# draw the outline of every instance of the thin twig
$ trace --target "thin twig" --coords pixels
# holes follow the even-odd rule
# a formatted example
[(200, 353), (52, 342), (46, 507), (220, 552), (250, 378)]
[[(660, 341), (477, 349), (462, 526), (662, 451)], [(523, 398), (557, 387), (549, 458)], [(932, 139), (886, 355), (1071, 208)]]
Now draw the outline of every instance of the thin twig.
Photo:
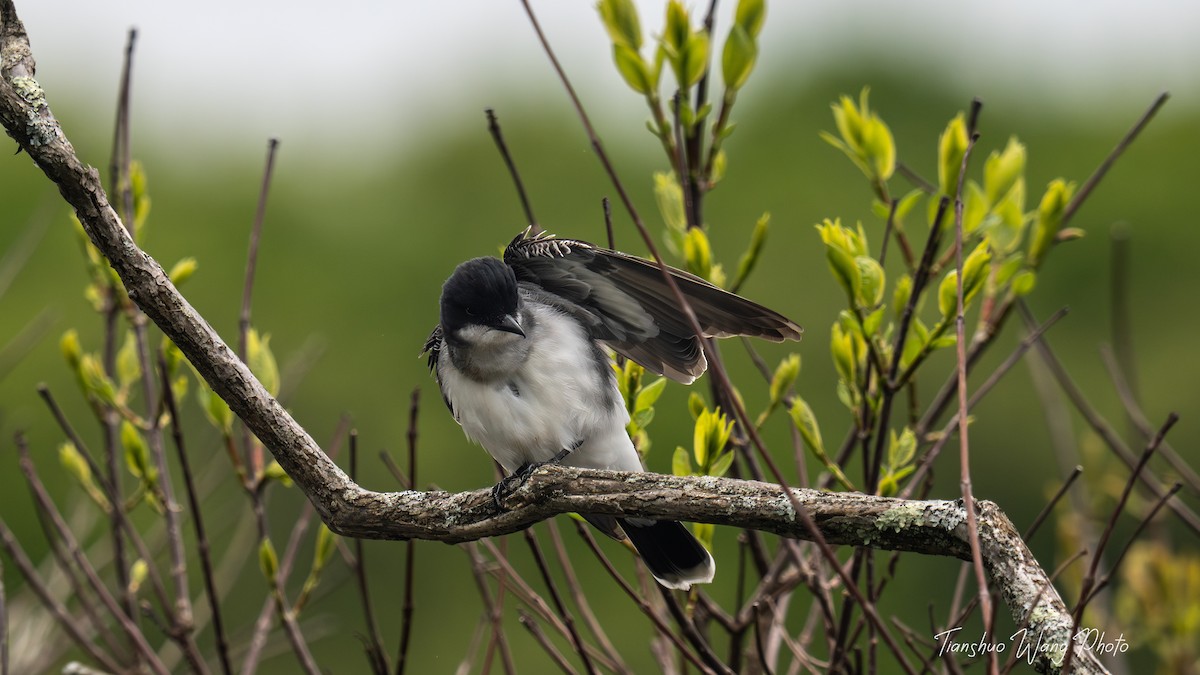
[[(353, 540), (354, 556), (352, 571), (359, 593), (367, 629), (367, 637), (365, 647), (372, 671), (376, 675), (387, 675), (390, 669), (382, 644), (382, 640), (372, 606), (366, 567), (364, 544), (360, 537)], [(349, 449), (350, 475), (352, 480), (357, 480), (358, 451), (357, 446), (358, 434), (356, 429), (351, 429), (349, 439)]]
[(534, 618), (525, 611), (518, 611), (518, 620), (531, 634), (535, 640), (550, 657), (553, 662), (566, 674), (573, 675), (577, 672), (567, 661), (563, 654), (551, 643)]
[(1060, 487), (1038, 514), (1022, 534), (1022, 538), (1027, 542), (1030, 541), (1041, 525), (1078, 477), (1083, 473), (1083, 466), (1076, 465)]
[[(971, 153), (979, 137), (978, 133), (973, 133), (962, 158), (955, 198), (956, 298), (956, 316), (955, 320), (958, 388), (958, 418), (966, 421), (968, 408), (967, 361), (965, 338), (963, 227), (963, 188), (966, 171)], [(970, 466), (969, 435), (969, 424), (959, 424), (958, 435), (960, 442), (960, 482), (975, 575), (985, 634), (993, 636), (992, 625), (993, 610), (980, 548), (977, 516), (975, 511)], [(998, 670), (998, 662), (994, 651), (989, 650), (988, 671), (994, 675)], [(980, 105), (979, 99), (974, 99), (972, 107), (971, 122), (973, 127)]]
[(536, 230), (537, 226), (537, 220), (533, 212), (531, 204), (518, 170), (503, 137), (494, 109), (489, 107), (484, 110), (488, 121), (488, 128), (494, 140), (513, 181), (525, 215), (527, 223)]
[(186, 452), (180, 417), (164, 359), (160, 354), (158, 361), (164, 403), (170, 418), (172, 438), (175, 446), (187, 496), (197, 543), (197, 551), (211, 615), (218, 659), (224, 675), (232, 675), (228, 639), (224, 628), (220, 601), (212, 568), (211, 547), (205, 528), (189, 459)]
[[(406, 544), (404, 594), (401, 612), (401, 634), (395, 675), (403, 675), (407, 664), (413, 621), (414, 606), (415, 552), (416, 540), (409, 540)], [(409, 477), (408, 489), (416, 490), (418, 424), (420, 396), (420, 388), (414, 388), (410, 398), (409, 423), (407, 434)]]
[[(251, 307), (262, 229), (265, 218), (265, 210), (273, 173), (274, 162), (279, 142), (277, 138), (270, 138), (268, 142), (267, 155), (254, 218), (249, 239), (246, 270), (244, 278), (242, 300), (239, 314), (238, 349), (238, 357), (248, 364), (248, 342), (251, 325)], [(263, 467), (261, 447), (251, 436), (249, 429), (242, 425), (243, 448), (247, 470), (246, 478), (248, 491), (252, 481), (257, 481)]]
[(1110, 152), (1084, 183), (1064, 209), (1061, 224), (1065, 226), (1118, 159), (1145, 128), (1169, 98), (1169, 92), (1164, 91), (1158, 95), (1149, 107), (1126, 134)]
[(1148, 513), (1142, 518), (1108, 571), (1096, 583), (1089, 596), (1089, 601), (1093, 598), (1110, 583), (1112, 575), (1118, 571), (1124, 558), (1141, 533), (1149, 524), (1169, 499), (1182, 488), (1182, 483), (1175, 483), (1162, 498), (1158, 499)]

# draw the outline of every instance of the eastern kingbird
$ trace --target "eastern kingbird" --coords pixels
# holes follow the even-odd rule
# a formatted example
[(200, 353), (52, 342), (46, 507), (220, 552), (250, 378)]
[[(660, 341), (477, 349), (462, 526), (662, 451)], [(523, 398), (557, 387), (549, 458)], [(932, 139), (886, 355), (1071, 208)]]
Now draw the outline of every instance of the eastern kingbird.
[[(625, 428), (630, 419), (604, 346), (672, 380), (691, 384), (707, 367), (702, 347), (654, 262), (527, 228), (508, 245), (502, 258), (480, 257), (461, 263), (444, 284), (440, 301), (440, 322), (424, 345), (445, 402), (469, 439), (483, 446), (511, 476), (527, 476), (532, 467), (555, 460), (576, 467), (637, 472), (644, 470)], [(582, 514), (593, 525), (618, 541), (627, 535), (654, 577), (667, 588), (688, 589), (692, 583), (710, 583), (716, 569), (712, 557), (680, 522)], [(779, 314), (719, 288), (688, 272), (667, 268), (693, 310), (706, 337), (755, 336), (777, 342), (801, 338), (802, 328)]]

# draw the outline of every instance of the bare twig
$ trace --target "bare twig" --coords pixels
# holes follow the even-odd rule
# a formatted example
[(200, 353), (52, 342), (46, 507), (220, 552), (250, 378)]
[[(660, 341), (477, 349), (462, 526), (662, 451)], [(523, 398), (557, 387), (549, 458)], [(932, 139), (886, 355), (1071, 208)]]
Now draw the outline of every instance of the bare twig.
[(532, 616), (524, 611), (519, 611), (518, 620), (531, 634), (535, 640), (563, 672), (569, 675), (574, 675), (576, 672), (563, 655), (550, 641)]
[[(395, 675), (404, 675), (408, 658), (414, 609), (415, 549), (416, 541), (406, 541), (404, 595), (401, 612), (401, 634)], [(416, 489), (418, 422), (420, 397), (420, 388), (414, 388), (410, 398), (409, 424), (407, 434), (409, 477), (408, 490)]]
[[(967, 165), (972, 151), (978, 139), (978, 133), (972, 133), (962, 159), (955, 196), (956, 302), (956, 315), (955, 319), (958, 391), (958, 419), (967, 420), (968, 396), (965, 333), (963, 246), (963, 204), (962, 195)], [(977, 517), (975, 513), (971, 479), (968, 424), (958, 424), (958, 435), (960, 442), (960, 486), (967, 518), (968, 537), (971, 544), (972, 562), (978, 588), (978, 595), (983, 617), (985, 634), (992, 635), (992, 606), (979, 541)], [(996, 675), (998, 667), (995, 652), (989, 649), (988, 672)], [(970, 127), (973, 131), (980, 105), (979, 99), (974, 99), (972, 107)]]
[(1118, 159), (1128, 148), (1149, 123), (1169, 98), (1169, 92), (1164, 91), (1158, 95), (1149, 107), (1126, 134), (1110, 152), (1074, 195), (1065, 208), (1062, 217), (1062, 225), (1065, 226)]
[[(381, 636), (372, 606), (366, 566), (364, 544), (362, 539), (357, 538), (353, 540), (354, 552), (352, 570), (358, 589), (367, 629), (367, 635), (365, 647), (372, 671), (376, 675), (386, 675), (391, 670), (383, 649)], [(350, 477), (355, 480), (357, 476), (358, 451), (357, 446), (358, 434), (356, 429), (351, 429), (349, 439)]]
[(1063, 483), (1022, 534), (1022, 538), (1028, 543), (1041, 525), (1078, 477), (1082, 474), (1083, 470), (1082, 466), (1077, 465)]
[(172, 437), (177, 453), (197, 543), (197, 555), (199, 559), (212, 621), (218, 660), (224, 675), (231, 675), (233, 671), (230, 663), (228, 639), (224, 628), (219, 599), (212, 567), (211, 546), (206, 531), (190, 464), (186, 451), (180, 418), (165, 362), (160, 354), (158, 363), (165, 406), (170, 417)]
[(501, 132), (497, 117), (493, 109), (489, 107), (484, 110), (488, 121), (488, 128), (494, 140), (513, 181), (526, 218), (526, 222), (536, 230), (537, 226), (537, 221), (521, 177)]

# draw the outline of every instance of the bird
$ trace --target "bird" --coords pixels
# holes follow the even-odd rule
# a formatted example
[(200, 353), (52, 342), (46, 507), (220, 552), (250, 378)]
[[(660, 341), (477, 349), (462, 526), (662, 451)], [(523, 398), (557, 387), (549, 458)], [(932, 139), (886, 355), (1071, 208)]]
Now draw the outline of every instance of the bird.
[[(524, 479), (537, 467), (554, 461), (572, 467), (635, 472), (644, 471), (638, 454), (626, 430), (630, 417), (620, 394), (607, 348), (657, 374), (689, 385), (708, 367), (701, 342), (682, 313), (658, 263), (577, 240), (561, 238), (530, 226), (513, 238), (500, 257), (477, 257), (459, 264), (441, 288), (439, 321), (423, 347), (449, 411), (470, 440), (482, 446), (509, 474), (492, 490), (498, 506), (511, 481)], [(605, 534), (617, 540), (628, 538), (653, 576), (663, 587), (686, 590), (693, 584), (712, 582), (716, 563), (702, 544), (680, 522), (637, 517), (579, 514)], [(693, 311), (705, 337), (751, 336), (777, 342), (801, 339), (803, 328), (780, 314), (727, 291), (683, 270), (666, 267)]]

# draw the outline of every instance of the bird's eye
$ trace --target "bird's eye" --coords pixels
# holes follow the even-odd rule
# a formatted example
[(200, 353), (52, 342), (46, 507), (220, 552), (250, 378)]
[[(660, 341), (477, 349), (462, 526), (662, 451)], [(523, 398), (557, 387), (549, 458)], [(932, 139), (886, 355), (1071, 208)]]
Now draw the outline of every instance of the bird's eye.
[(467, 315), (471, 317), (475, 317), (476, 313), (469, 307), (465, 307), (464, 310)]

